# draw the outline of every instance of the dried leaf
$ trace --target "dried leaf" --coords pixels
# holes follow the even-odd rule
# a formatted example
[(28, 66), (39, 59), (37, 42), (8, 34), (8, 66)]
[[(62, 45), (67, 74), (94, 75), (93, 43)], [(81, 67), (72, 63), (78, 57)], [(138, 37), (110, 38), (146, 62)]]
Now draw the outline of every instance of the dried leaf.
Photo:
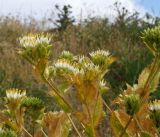
[[(116, 113), (118, 112), (115, 111), (111, 113), (110, 124), (112, 129), (115, 136), (115, 137), (119, 137), (119, 136), (124, 129), (123, 125), (122, 124), (119, 120), (119, 118), (118, 118)], [(128, 133), (126, 131), (123, 136), (124, 137), (130, 137)]]

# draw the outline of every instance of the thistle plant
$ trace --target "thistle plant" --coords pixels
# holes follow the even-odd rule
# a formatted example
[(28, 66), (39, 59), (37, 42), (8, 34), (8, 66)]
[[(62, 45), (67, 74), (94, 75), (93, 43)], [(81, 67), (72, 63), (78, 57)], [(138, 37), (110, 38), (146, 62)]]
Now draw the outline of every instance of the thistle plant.
[(159, 54), (160, 50), (160, 40), (159, 42), (160, 38), (160, 26), (156, 26), (155, 28), (151, 29), (149, 29), (149, 28), (145, 30), (142, 34), (142, 38), (144, 43), (147, 47), (154, 55)]
[[(115, 60), (108, 51), (100, 50), (90, 53), (89, 56), (74, 55), (68, 51), (63, 51), (57, 60), (51, 62), (48, 60), (50, 51), (49, 52), (50, 47), (48, 35), (41, 34), (37, 34), (34, 36), (30, 35), (22, 37), (20, 40), (21, 46), (22, 44), (22, 48), (19, 53), (30, 62), (33, 66), (33, 67), (39, 75), (49, 86), (51, 90), (49, 94), (54, 97), (61, 108), (68, 116), (71, 114), (69, 118), (78, 135), (81, 136), (72, 120), (72, 117), (76, 118), (77, 121), (82, 125), (88, 136), (93, 137), (99, 136), (96, 131), (96, 128), (100, 122), (103, 116), (103, 104), (102, 93), (108, 90), (106, 83), (103, 79), (104, 76), (108, 70), (109, 65), (113, 63)], [(74, 90), (74, 99), (69, 99), (69, 94), (73, 93)], [(41, 39), (47, 40), (47, 42), (37, 44)], [(45, 50), (40, 51), (41, 54), (39, 54), (39, 47), (41, 50), (41, 45)], [(25, 41), (27, 37), (27, 43)], [(35, 42), (36, 44), (31, 44)]]
[[(42, 130), (42, 126), (38, 120), (42, 121), (42, 117), (44, 112), (44, 105), (42, 101), (40, 99), (32, 97), (27, 97), (26, 95), (26, 91), (24, 91), (16, 89), (10, 89), (6, 90), (6, 97), (4, 97), (5, 102), (4, 106), (5, 106), (3, 110), (0, 111), (0, 128), (1, 128), (0, 132), (0, 136), (5, 137), (18, 137), (26, 135), (31, 137), (35, 136), (37, 137), (41, 137), (40, 134), (43, 134), (41, 128)], [(34, 127), (30, 126), (29, 128), (33, 130), (34, 131), (36, 132), (30, 133), (29, 132), (25, 127), (27, 126), (25, 118), (26, 115), (30, 115), (28, 116), (31, 117)], [(26, 121), (29, 122), (29, 119)]]
[(67, 137), (69, 134), (69, 132), (71, 128), (71, 124), (66, 114), (62, 111), (58, 112), (57, 111), (55, 112), (49, 112), (44, 115), (43, 120), (44, 125), (47, 129), (48, 135), (50, 137)]
[(127, 89), (119, 96), (114, 100), (114, 103), (118, 105), (119, 107), (120, 108), (112, 112), (111, 117), (110, 123), (114, 133), (116, 137), (123, 137), (138, 136), (145, 137), (143, 136), (152, 137), (159, 136), (159, 117), (158, 119), (159, 113), (159, 101), (153, 101), (153, 103), (150, 103), (150, 93), (154, 92), (157, 88), (159, 83), (160, 62), (160, 58), (159, 54), (160, 52), (159, 48), (160, 34), (160, 28), (159, 26), (154, 28), (145, 30), (143, 34), (142, 32), (142, 37), (143, 41), (147, 47), (155, 57), (152, 64), (145, 68), (140, 75), (138, 79), (138, 83), (133, 85), (134, 86), (127, 85)]
[(28, 34), (28, 35), (21, 38), (20, 39), (20, 43), (22, 46), (22, 50), (19, 51), (22, 56), (33, 65), (37, 67), (34, 68), (38, 68), (37, 71), (40, 71), (36, 73), (43, 73), (43, 72), (45, 68), (46, 63), (50, 54), (50, 51), (51, 45), (49, 44), (51, 40), (51, 37), (48, 33), (47, 35), (41, 34)]
[[(21, 108), (25, 108), (29, 110), (22, 110), (29, 113), (35, 124), (38, 120), (40, 124), (38, 137), (43, 135), (51, 137), (67, 137), (72, 127), (76, 131), (78, 136), (81, 137), (86, 135), (89, 137), (99, 137), (97, 131), (97, 127), (103, 117), (103, 105), (105, 105), (111, 114), (110, 119), (110, 124), (115, 137), (154, 137), (159, 136), (160, 126), (159, 115), (160, 117), (159, 106), (159, 101), (155, 101), (151, 102), (150, 97), (150, 93), (154, 92), (158, 87), (160, 75), (160, 52), (159, 48), (160, 34), (160, 26), (154, 28), (145, 30), (142, 34), (142, 38), (144, 43), (154, 56), (153, 62), (142, 71), (136, 83), (132, 86), (128, 84), (123, 93), (116, 97), (112, 104), (117, 106), (116, 109), (111, 109), (105, 102), (102, 97), (102, 94), (108, 90), (107, 83), (104, 79), (104, 76), (108, 71), (109, 66), (116, 60), (108, 51), (100, 50), (89, 53), (88, 56), (79, 55), (75, 55), (67, 51), (63, 51), (57, 59), (52, 61), (49, 60), (51, 45), (51, 36), (48, 34), (30, 34), (19, 39), (22, 46), (19, 52), (32, 66), (38, 76), (49, 86), (50, 90), (49, 94), (54, 97), (61, 110), (60, 112), (44, 112), (44, 107), (38, 99), (34, 98), (25, 98), (21, 104)], [(82, 126), (82, 128), (85, 133), (78, 129), (76, 123)], [(35, 109), (37, 113), (35, 116)]]
[(26, 97), (26, 93), (27, 92), (16, 89), (10, 89), (6, 90), (6, 98), (5, 96), (6, 104), (6, 109), (4, 110), (4, 114), (5, 114), (8, 120), (6, 120), (8, 121), (4, 123), (12, 128), (10, 129), (14, 129), (17, 133), (21, 133), (23, 124), (24, 124), (24, 118), (23, 120), (24, 111), (25, 110), (21, 109), (20, 105), (22, 100)]
[(44, 113), (44, 108), (45, 110), (44, 104), (40, 99), (33, 97), (28, 97), (24, 99), (23, 100), (21, 103), (21, 108), (24, 108), (25, 109), (25, 113), (27, 113), (29, 117), (30, 118), (25, 121), (30, 121), (31, 124), (30, 125), (31, 128), (29, 129), (32, 129), (30, 133), (35, 136), (38, 136), (36, 135), (41, 133), (41, 128), (42, 128), (40, 123)]

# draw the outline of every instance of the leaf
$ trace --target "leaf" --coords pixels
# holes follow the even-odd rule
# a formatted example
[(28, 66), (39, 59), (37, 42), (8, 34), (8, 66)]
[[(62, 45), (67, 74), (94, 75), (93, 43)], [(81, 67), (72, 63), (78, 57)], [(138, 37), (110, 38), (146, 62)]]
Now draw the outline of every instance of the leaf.
[(92, 113), (93, 115), (94, 126), (96, 127), (99, 123), (103, 115), (103, 104), (101, 96), (100, 95), (97, 99), (97, 101), (94, 108), (94, 112)]
[[(115, 113), (117, 117), (124, 128), (126, 126), (130, 118), (130, 116), (128, 114), (121, 110), (122, 111), (119, 111)], [(126, 132), (131, 136), (132, 134), (132, 136), (136, 133), (137, 129), (134, 121), (132, 120), (127, 128)]]
[(44, 74), (46, 66), (48, 62), (48, 60), (46, 59), (40, 59), (36, 65), (35, 66), (35, 71), (37, 75), (38, 76), (42, 76)]
[(54, 91), (50, 91), (49, 94), (53, 97), (54, 97), (56, 101), (58, 104), (59, 106), (60, 104), (60, 106), (63, 110), (63, 111), (67, 112), (71, 111), (70, 110), (69, 106), (65, 103), (64, 102), (63, 100), (54, 93)]
[[(144, 88), (145, 85), (151, 72), (151, 68), (153, 65), (153, 64), (150, 66), (145, 68), (141, 73), (138, 79), (138, 87), (140, 88)], [(149, 86), (149, 90), (150, 92), (154, 92), (157, 88), (159, 83), (160, 73), (157, 73), (151, 81)]]
[(69, 131), (71, 127), (71, 124), (68, 118), (64, 112), (60, 111), (61, 112), (49, 112), (44, 115), (44, 122), (47, 128), (48, 132), (48, 136), (51, 137), (68, 137)]
[(150, 133), (142, 131), (141, 133), (141, 137), (152, 137)]
[(92, 129), (89, 127), (85, 127), (85, 130), (88, 136), (89, 137), (93, 137)]
[(147, 80), (150, 73), (150, 67), (146, 67), (141, 73), (139, 76), (138, 81), (138, 85), (143, 88)]
[[(117, 116), (117, 112), (115, 111), (111, 113), (110, 123), (112, 130), (113, 128), (113, 132), (115, 136), (115, 137), (119, 137), (119, 136), (124, 129), (124, 127)], [(128, 133), (126, 131), (123, 136), (124, 137), (130, 137)]]

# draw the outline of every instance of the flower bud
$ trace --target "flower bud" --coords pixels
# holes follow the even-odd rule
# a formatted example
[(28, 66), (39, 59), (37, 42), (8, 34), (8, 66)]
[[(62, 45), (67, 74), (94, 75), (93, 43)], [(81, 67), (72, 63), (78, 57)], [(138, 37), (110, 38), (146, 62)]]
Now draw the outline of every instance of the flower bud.
[(128, 114), (132, 116), (133, 115), (137, 113), (140, 107), (140, 99), (139, 95), (135, 94), (130, 94), (132, 95), (128, 95), (124, 97), (125, 108), (127, 113)]
[(50, 52), (51, 44), (50, 46), (51, 36), (47, 34), (48, 35), (44, 35), (43, 33), (41, 34), (29, 34), (26, 36), (21, 37), (19, 41), (22, 46), (22, 50), (20, 50), (20, 54), (31, 63), (35, 65), (42, 59), (48, 59)]
[(153, 101), (151, 104), (150, 102), (149, 109), (151, 111), (150, 116), (150, 118), (154, 121), (155, 125), (160, 133), (160, 100), (157, 100)]
[(145, 30), (142, 34), (142, 37), (143, 41), (147, 47), (151, 50), (154, 55), (160, 52), (160, 26), (158, 26), (153, 28)]

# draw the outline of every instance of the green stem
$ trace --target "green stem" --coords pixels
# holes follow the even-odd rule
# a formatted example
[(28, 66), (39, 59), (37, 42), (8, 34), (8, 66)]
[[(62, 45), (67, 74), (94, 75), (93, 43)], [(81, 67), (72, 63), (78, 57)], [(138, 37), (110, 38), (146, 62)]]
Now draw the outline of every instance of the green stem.
[(90, 111), (88, 106), (86, 102), (83, 104), (85, 104), (89, 117), (91, 124), (90, 122), (91, 126), (90, 129), (91, 127), (93, 137), (96, 137), (96, 135), (94, 127), (93, 119)]
[(119, 137), (123, 137), (123, 136), (131, 122), (133, 118), (133, 116), (131, 116), (128, 121), (126, 125), (121, 133)]
[(71, 118), (69, 114), (67, 114), (67, 116), (74, 128), (79, 137), (82, 137), (76, 126)]
[(35, 132), (35, 124), (33, 119), (32, 124), (32, 133), (34, 136)]
[(96, 101), (95, 99), (96, 102), (94, 108), (93, 117), (93, 121), (96, 114), (96, 111), (98, 110), (96, 110), (98, 103), (99, 100), (103, 98), (99, 98), (100, 95), (98, 90), (96, 97)]
[(144, 86), (142, 94), (143, 96), (141, 100), (141, 104), (143, 104), (145, 101), (146, 96), (148, 96), (150, 92), (146, 92), (146, 91), (149, 87), (150, 84), (155, 77), (158, 72), (159, 72), (160, 68), (160, 62), (159, 57), (160, 57), (158, 54), (155, 58), (154, 63), (151, 69), (151, 71), (146, 82), (145, 86)]
[(111, 114), (113, 112), (106, 102), (105, 102), (103, 98), (102, 99), (104, 105), (109, 111)]
[(53, 82), (51, 85), (50, 81), (43, 76), (42, 77), (43, 79), (52, 89), (59, 98), (71, 109), (72, 109), (71, 105), (67, 102), (63, 96), (61, 96), (59, 92), (61, 92), (55, 87), (57, 86), (54, 86)]
[(25, 129), (22, 125), (22, 129), (31, 137), (34, 137)]
[(41, 130), (45, 137), (48, 137), (44, 131), (43, 130), (42, 128)]
[(151, 78), (152, 77), (154, 72), (156, 68), (156, 67), (158, 56), (156, 56), (152, 67), (151, 70), (151, 71), (144, 86), (143, 91), (145, 95), (145, 92), (149, 85)]

